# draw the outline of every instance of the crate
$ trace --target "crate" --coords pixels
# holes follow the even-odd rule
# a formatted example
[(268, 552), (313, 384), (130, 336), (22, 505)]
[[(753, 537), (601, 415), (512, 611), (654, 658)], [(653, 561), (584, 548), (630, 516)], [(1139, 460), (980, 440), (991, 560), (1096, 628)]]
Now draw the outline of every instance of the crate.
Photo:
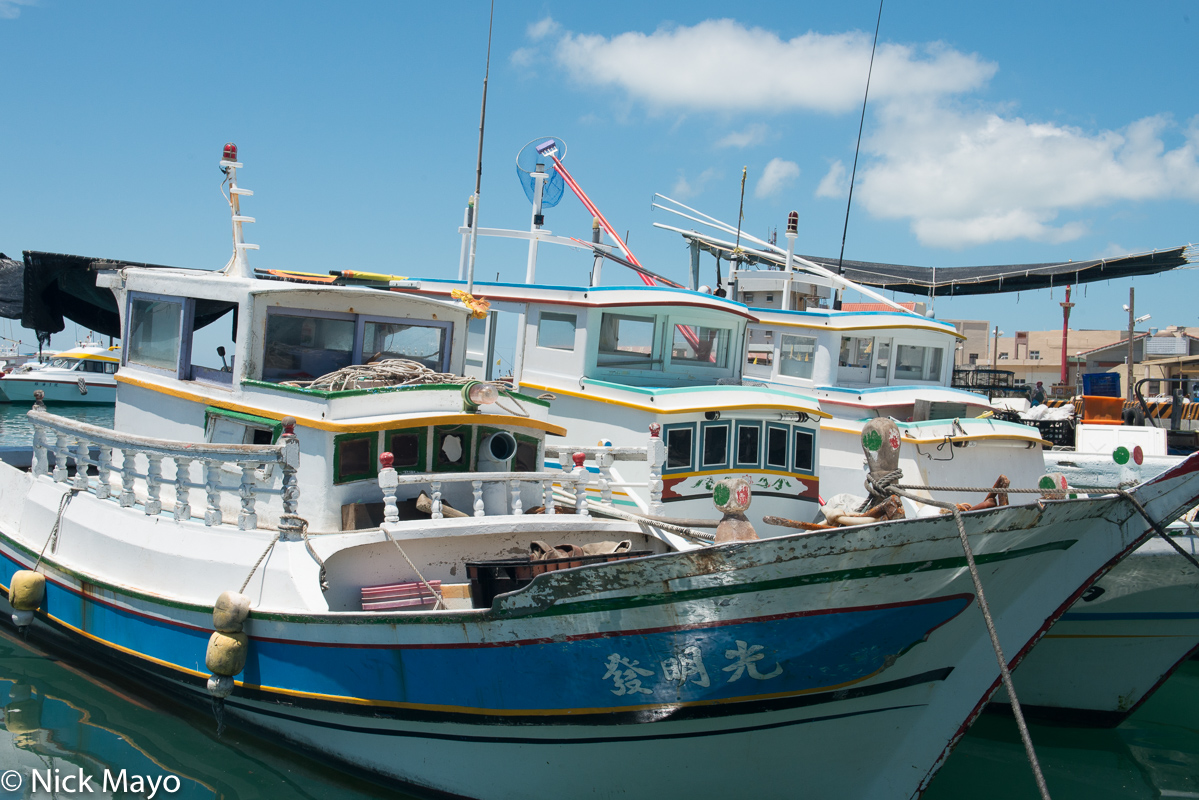
[(1075, 424), (1072, 419), (1064, 420), (1030, 420), (1026, 422), (1035, 426), (1040, 432), (1041, 438), (1051, 442), (1052, 446), (1065, 447), (1073, 447), (1075, 442)]
[(1124, 402), (1122, 398), (1110, 396), (1084, 395), (1082, 399), (1082, 422), (1090, 424), (1102, 424), (1121, 425), (1123, 421)]
[(366, 587), (361, 588), (361, 606), (364, 611), (378, 611), (429, 605), (436, 602), (438, 596), (428, 590), (438, 591), (442, 585), (440, 580), (429, 581), (429, 588), (422, 582), (412, 582)]
[(992, 412), (992, 417), (997, 420), (1023, 424), (1028, 424), (1022, 419), (1017, 411), (1006, 409), (997, 409)]
[(1118, 397), (1122, 395), (1120, 384), (1120, 376), (1115, 373), (1091, 373), (1082, 375), (1083, 383), (1083, 394), (1088, 395), (1108, 397)]
[(470, 583), (472, 606), (476, 608), (491, 608), (494, 598), (498, 595), (518, 590), (528, 585), (537, 575), (558, 570), (635, 558), (651, 555), (653, 551), (643, 550), (567, 558), (532, 561), (528, 558), (472, 562), (465, 563)]

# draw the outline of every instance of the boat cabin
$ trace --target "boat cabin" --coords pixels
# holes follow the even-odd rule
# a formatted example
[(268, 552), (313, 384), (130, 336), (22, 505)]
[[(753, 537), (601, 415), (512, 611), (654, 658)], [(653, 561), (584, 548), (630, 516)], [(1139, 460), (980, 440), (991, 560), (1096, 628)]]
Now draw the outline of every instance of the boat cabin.
[[(125, 343), (118, 379), (115, 430), (152, 437), (217, 444), (274, 444), (280, 439), (283, 417), (294, 417), (301, 451), (299, 512), (316, 531), (368, 526), (383, 513), (378, 478), (380, 453), (391, 452), (398, 473), (462, 473), (480, 469), (526, 471), (538, 470), (546, 432), (565, 433), (545, 420), (547, 401), (512, 394), (496, 405), (493, 391), (480, 393), (461, 378), (465, 354), (467, 311), (461, 304), (422, 297), (399, 297), (357, 287), (319, 287), (287, 281), (237, 277), (198, 270), (127, 269), (101, 275), (98, 283), (117, 294)], [(412, 385), (384, 385), (384, 378), (320, 383), (318, 377), (354, 367), (370, 374), (370, 363), (403, 358), (440, 377)], [(471, 508), (469, 488), (447, 487), (446, 503)], [(400, 488), (400, 508), (409, 510), (423, 487), (411, 483)], [(255, 478), (266, 486), (272, 478), (268, 465)], [(210, 346), (226, 331), (231, 348)]]

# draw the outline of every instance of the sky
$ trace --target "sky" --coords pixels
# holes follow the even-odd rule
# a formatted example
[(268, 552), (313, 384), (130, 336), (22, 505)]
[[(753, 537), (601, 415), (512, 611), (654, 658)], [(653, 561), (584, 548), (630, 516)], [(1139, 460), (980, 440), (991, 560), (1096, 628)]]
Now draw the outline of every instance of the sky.
[[(240, 148), (239, 184), (256, 192), (242, 206), (256, 267), (323, 272), (333, 267), (443, 278), (457, 276), (463, 208), (474, 186), (488, 26), (488, 4), (258, 2), (234, 4), (61, 0), (0, 0), (0, 253), (39, 250), (218, 270), (230, 258), (231, 240), (217, 163), (226, 140)], [(890, 2), (884, 4), (844, 251), (847, 259), (943, 267), (1088, 259), (1183, 245), (1199, 238), (1199, 61), (1194, 54), (1199, 8), (1194, 2)], [(526, 143), (553, 135), (566, 143), (566, 165), (647, 268), (685, 282), (688, 260), (682, 238), (651, 225), (687, 223), (650, 207), (658, 191), (735, 225), (743, 167), (746, 171), (744, 228), (763, 238), (795, 209), (800, 217), (798, 252), (837, 257), (845, 227), (847, 194), (879, 5), (872, 2), (499, 3), (495, 4), (480, 207), (482, 226), (528, 229), (530, 208), (516, 176), (515, 155)], [(1075, 292), (1072, 328), (1123, 328), (1130, 285), (1147, 326), (1196, 325), (1195, 270), (1089, 285)], [(937, 300), (939, 319), (986, 319), (1006, 332), (1060, 328), (1062, 289)], [(517, 241), (480, 240), (477, 279), (523, 281), (527, 248)], [(542, 247), (538, 275), (548, 282), (585, 283), (592, 259), (576, 251)], [(591, 217), (569, 192), (545, 220), (555, 234), (589, 238)], [(604, 283), (632, 284), (633, 275), (609, 264)], [(32, 333), (0, 320), (0, 335), (34, 341)], [(53, 344), (66, 347), (78, 333), (70, 326)], [(714, 262), (705, 256), (703, 280), (714, 283)]]

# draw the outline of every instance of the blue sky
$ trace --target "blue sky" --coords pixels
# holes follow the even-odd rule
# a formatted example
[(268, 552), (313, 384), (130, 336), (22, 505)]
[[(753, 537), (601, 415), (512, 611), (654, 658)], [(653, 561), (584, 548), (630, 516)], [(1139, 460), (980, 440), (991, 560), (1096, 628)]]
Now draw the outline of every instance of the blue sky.
[[(229, 258), (228, 210), (218, 191), (220, 146), (234, 140), (245, 164), (240, 183), (256, 192), (242, 208), (259, 222), (247, 228), (254, 266), (319, 271), (340, 267), (435, 276), (456, 275), (463, 205), (473, 188), (486, 32), (487, 4), (253, 2), (241, 4), (0, 0), (0, 93), (6, 120), (0, 126), (0, 250), (16, 258), (25, 248), (217, 269)], [(1199, 200), (1199, 96), (1193, 43), (1199, 28), (1199, 7), (1187, 2), (903, 3), (885, 5), (845, 257), (938, 266), (1082, 259), (1175, 246), (1194, 241)], [(509, 3), (496, 6), (481, 207), (484, 226), (528, 227), (529, 206), (515, 177), (514, 156), (527, 141), (550, 134), (567, 141), (566, 164), (647, 267), (682, 280), (687, 256), (679, 238), (651, 226), (678, 221), (649, 207), (655, 190), (734, 222), (742, 166), (748, 167), (744, 227), (760, 237), (799, 210), (801, 253), (837, 255), (877, 3)], [(989, 319), (1007, 331), (1060, 326), (1059, 290), (937, 302), (937, 317)], [(1137, 313), (1152, 313), (1152, 326), (1195, 325), (1195, 271), (1137, 279)], [(1121, 327), (1128, 280), (1080, 290), (1072, 328)], [(479, 279), (522, 279), (526, 253), (520, 244), (483, 240), (478, 254)], [(591, 218), (570, 194), (546, 218), (554, 233), (588, 237)], [(550, 249), (540, 275), (565, 282), (583, 282), (591, 259)], [(630, 282), (631, 276), (610, 265), (605, 283)]]

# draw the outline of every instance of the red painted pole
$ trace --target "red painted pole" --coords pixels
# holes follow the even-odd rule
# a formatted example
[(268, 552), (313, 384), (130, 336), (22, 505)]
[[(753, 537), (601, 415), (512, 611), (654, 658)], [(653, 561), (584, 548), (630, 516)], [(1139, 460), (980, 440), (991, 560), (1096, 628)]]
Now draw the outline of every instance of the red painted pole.
[(1075, 304), (1070, 302), (1071, 286), (1067, 285), (1065, 301), (1061, 303), (1063, 310), (1062, 354), (1061, 377), (1061, 382), (1063, 385), (1067, 384), (1068, 378), (1068, 352), (1067, 348), (1068, 336), (1068, 323), (1070, 310)]

